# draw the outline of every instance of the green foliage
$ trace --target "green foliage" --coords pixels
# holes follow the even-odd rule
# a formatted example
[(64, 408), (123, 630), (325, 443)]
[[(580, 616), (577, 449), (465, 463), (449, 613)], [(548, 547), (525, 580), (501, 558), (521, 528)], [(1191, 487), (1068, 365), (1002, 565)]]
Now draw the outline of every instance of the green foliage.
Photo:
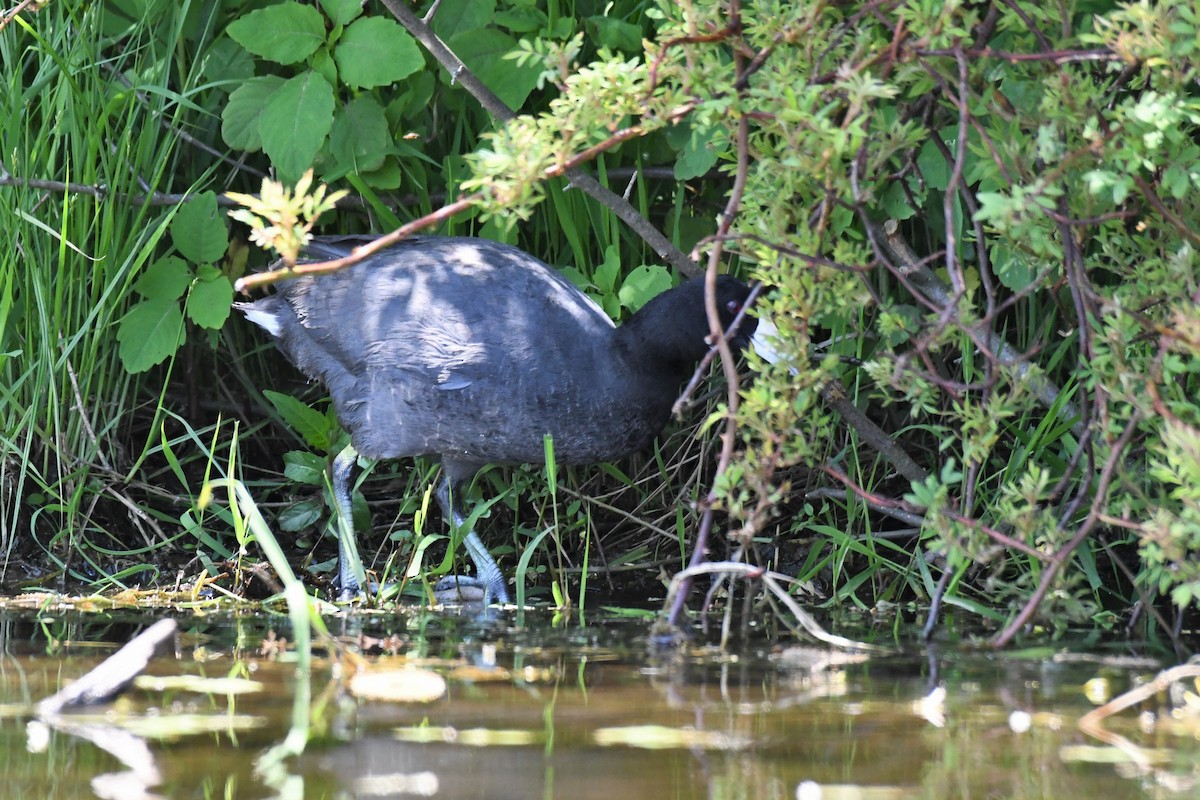
[[(395, 21), (378, 16), (362, 17), (359, 4), (323, 3), (322, 10), (332, 18), (327, 18), (315, 8), (288, 0), (247, 14), (229, 25), (228, 34), (250, 54), (285, 67), (305, 62), (298, 72), (285, 79), (272, 73), (254, 77), (235, 89), (222, 113), (222, 132), (228, 146), (251, 151), (264, 150), (287, 184), (295, 183), (324, 150), (343, 171), (353, 167), (367, 173), (380, 167), (392, 147), (382, 97), (360, 94), (335, 114), (335, 86), (355, 90), (382, 88), (408, 77), (424, 67), (424, 59), (413, 38)], [(329, 140), (333, 131), (336, 145)]]
[(161, 363), (176, 352), (186, 339), (184, 317), (203, 328), (216, 331), (226, 323), (233, 297), (233, 286), (228, 276), (212, 264), (224, 256), (228, 247), (228, 234), (223, 216), (218, 213), (215, 194), (205, 191), (177, 211), (168, 226), (174, 249), (188, 261), (173, 255), (165, 255), (150, 265), (132, 287), (142, 299), (130, 308), (120, 322), (117, 335), (121, 360), (128, 372), (143, 372)]
[[(210, 7), (111, 0), (76, 11), (54, 3), (1, 32), (3, 175), (105, 187), (106, 200), (63, 190), (55, 203), (26, 185), (0, 186), (0, 218), (13, 243), (0, 263), (0, 388), (5, 463), (21, 463), (16, 481), (0, 480), (6, 548), (28, 527), (53, 562), (66, 552), (89, 552), (87, 531), (121, 527), (88, 510), (104, 494), (96, 475), (152, 475), (189, 486), (199, 463), (157, 443), (163, 428), (131, 412), (179, 402), (172, 355), (207, 364), (221, 385), (190, 396), (256, 398), (255, 386), (281, 386), (257, 340), (221, 328), (245, 257), (210, 191), (256, 192), (263, 173), (353, 190), (364, 211), (341, 209), (338, 231), (411, 220), (476, 190), (486, 203), (440, 228), (507, 239), (559, 266), (614, 318), (633, 311), (676, 277), (610, 213), (548, 178), (586, 153), (589, 167), (685, 249), (722, 247), (722, 262), (771, 286), (757, 308), (778, 326), (779, 364), (749, 356), (756, 380), (741, 382), (736, 457), (714, 484), (740, 542), (773, 539), (798, 574), (827, 583), (835, 600), (863, 605), (925, 597), (944, 584), (947, 601), (993, 622), (1039, 597), (1041, 619), (1085, 623), (1137, 599), (1195, 606), (1200, 587), (1196, 572), (1200, 335), (1198, 21), (1188, 2), (1097, 2), (1072, 12), (1030, 2), (847, 4), (745, 2), (734, 21), (727, 3), (536, 4), (525, 0), (442, 0), (432, 29), (521, 118), (500, 126), (383, 10), (351, 0), (233, 2)], [(710, 457), (681, 446), (640, 465), (590, 472), (607, 486), (636, 494), (639, 519), (665, 537), (635, 529), (609, 563), (628, 562), (666, 541), (670, 557), (687, 551), (670, 534), (695, 530), (688, 503), (704, 498)], [(314, 488), (337, 437), (329, 417), (277, 393), (268, 402), (317, 455), (262, 453), (259, 466)], [(334, 198), (320, 197), (308, 211), (268, 189), (246, 221), (254, 238), (294, 254)], [(917, 475), (878, 455), (865, 427), (836, 413), (829, 399), (842, 393), (917, 463)], [(310, 493), (285, 504), (284, 526), (300, 533), (324, 514)], [(501, 493), (517, 547), (540, 536), (511, 492)], [(163, 214), (139, 200), (148, 190), (201, 195)], [(405, 491), (393, 510), (403, 533), (420, 505)], [(897, 513), (920, 530), (914, 540), (890, 540)], [(194, 533), (200, 524), (175, 508), (159, 516)], [(599, 503), (561, 515), (586, 530)], [(518, 470), (507, 485), (543, 483)], [(569, 492), (571, 471), (558, 473), (558, 493)]]
[(330, 413), (323, 414), (292, 396), (269, 390), (264, 390), (263, 395), (272, 405), (286, 424), (301, 435), (307, 444), (328, 454), (334, 454), (336, 438), (340, 429)]
[[(162, 268), (163, 284), (141, 279), (160, 254), (169, 254), (168, 227), (155, 206), (127, 199), (165, 188), (178, 169), (178, 137), (162, 130), (189, 112), (171, 84), (170, 54), (179, 39), (158, 39), (98, 3), (82, 7), (48, 4), (0, 30), (0, 130), (0, 222), (7, 242), (0, 257), (0, 468), (0, 547), (5, 585), (27, 580), (15, 567), (24, 560), (44, 570), (49, 579), (94, 580), (107, 587), (150, 581), (169, 563), (151, 564), (147, 553), (178, 535), (182, 510), (149, 505), (135, 517), (129, 513), (145, 495), (148, 475), (132, 468), (156, 427), (158, 385), (145, 392), (123, 367), (117, 335), (132, 300), (140, 292), (176, 294), (143, 320), (147, 331), (176, 336), (182, 324), (159, 324), (169, 305), (181, 316), (179, 276), (171, 266)], [(53, 188), (55, 181), (100, 188), (99, 195)], [(125, 35), (127, 47), (109, 51), (113, 35)], [(29, 186), (26, 179), (51, 181), (48, 188)], [(153, 529), (160, 524), (170, 532), (159, 537)]]

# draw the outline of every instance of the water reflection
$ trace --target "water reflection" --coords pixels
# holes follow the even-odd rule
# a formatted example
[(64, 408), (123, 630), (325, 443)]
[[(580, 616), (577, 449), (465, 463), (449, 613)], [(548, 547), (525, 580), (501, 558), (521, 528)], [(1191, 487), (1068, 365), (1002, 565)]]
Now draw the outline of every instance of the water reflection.
[[(483, 621), (430, 614), (361, 614), (327, 621), (345, 645), (366, 655), (371, 673), (406, 680), (404, 671), (430, 670), (444, 679), (444, 696), (421, 703), (355, 698), (339, 677), (347, 666), (334, 658), (317, 659), (312, 677), (311, 738), (299, 759), (278, 755), (290, 729), (297, 677), (284, 616), (231, 614), (179, 617), (180, 633), (150, 667), (150, 675), (240, 679), (261, 689), (235, 692), (236, 682), (197, 687), (143, 682), (101, 715), (105, 725), (143, 742), (162, 780), (151, 791), (165, 798), (598, 798), (916, 798), (994, 797), (1027, 798), (1191, 796), (1200, 750), (1193, 735), (1142, 732), (1133, 713), (1108, 719), (1108, 727), (1138, 745), (1153, 744), (1165, 759), (1151, 772), (1096, 761), (1116, 751), (1079, 731), (1076, 720), (1091, 709), (1087, 683), (1102, 677), (1114, 693), (1155, 675), (1158, 665), (1145, 659), (1122, 664), (1055, 658), (1052, 652), (996, 656), (959, 650), (830, 661), (829, 652), (760, 641), (733, 656), (698, 648), (664, 664), (646, 657), (647, 623), (618, 618), (592, 619), (587, 627), (553, 627), (550, 614), (529, 612), (521, 629), (507, 617)], [(144, 614), (12, 613), (0, 616), (0, 767), (6, 771), (0, 797), (96, 798), (92, 779), (122, 771), (102, 745), (65, 728), (47, 728), (38, 742), (28, 736), (33, 705), (102, 660), (154, 619)]]

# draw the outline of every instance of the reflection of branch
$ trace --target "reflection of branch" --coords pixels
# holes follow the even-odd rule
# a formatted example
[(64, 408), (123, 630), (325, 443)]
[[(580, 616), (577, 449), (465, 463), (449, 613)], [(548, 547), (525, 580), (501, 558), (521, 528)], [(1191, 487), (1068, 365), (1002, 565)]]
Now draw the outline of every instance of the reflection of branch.
[(54, 715), (37, 722), (55, 730), (87, 741), (116, 758), (128, 771), (96, 775), (91, 781), (93, 792), (103, 800), (159, 800), (159, 796), (150, 792), (148, 788), (161, 784), (162, 779), (153, 754), (144, 739), (126, 730), (109, 725), (74, 722)]
[(811, 615), (804, 611), (781, 584), (788, 583), (799, 583), (796, 579), (784, 574), (771, 571), (763, 567), (742, 562), (709, 562), (691, 566), (675, 575), (670, 584), (664, 603), (664, 608), (670, 608), (677, 604), (679, 595), (686, 593), (687, 585), (694, 577), (704, 574), (716, 574), (724, 576), (740, 576), (750, 580), (759, 580), (773, 597), (785, 605), (809, 635), (829, 645), (854, 650), (882, 653), (892, 652), (889, 648), (856, 641), (828, 633)]
[(1153, 697), (1157, 694), (1166, 690), (1173, 684), (1181, 681), (1200, 677), (1200, 664), (1184, 664), (1160, 672), (1153, 680), (1128, 691), (1086, 714), (1078, 722), (1078, 727), (1084, 733), (1107, 743), (1128, 755), (1144, 771), (1148, 771), (1152, 765), (1151, 754), (1144, 748), (1138, 746), (1123, 736), (1105, 728), (1102, 723), (1108, 717)]
[(121, 692), (137, 675), (144, 671), (158, 646), (174, 634), (177, 626), (174, 619), (166, 618), (148, 628), (95, 668), (54, 695), (41, 701), (36, 708), (38, 714), (45, 717), (55, 715), (67, 708), (108, 702)]
[(44, 735), (49, 728), (86, 740), (112, 755), (128, 768), (129, 772), (98, 775), (92, 781), (92, 787), (97, 796), (106, 800), (158, 800), (148, 789), (161, 783), (161, 776), (152, 753), (142, 737), (113, 726), (68, 719), (61, 716), (62, 711), (76, 707), (106, 702), (114, 698), (139, 674), (144, 671), (158, 646), (175, 633), (177, 625), (174, 619), (166, 618), (155, 623), (93, 669), (54, 695), (41, 701), (35, 708), (40, 719), (29, 724), (29, 749), (36, 750), (45, 742)]

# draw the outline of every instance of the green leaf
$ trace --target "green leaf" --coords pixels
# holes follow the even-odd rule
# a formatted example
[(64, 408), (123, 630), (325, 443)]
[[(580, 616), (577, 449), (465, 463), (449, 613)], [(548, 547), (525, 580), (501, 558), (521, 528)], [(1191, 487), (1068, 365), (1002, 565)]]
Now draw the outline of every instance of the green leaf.
[(325, 451), (329, 451), (332, 440), (331, 424), (326, 416), (293, 397), (288, 395), (264, 389), (263, 394), (274, 407), (284, 421), (302, 437), (310, 446)]
[[(916, 213), (916, 209), (911, 205), (909, 200), (910, 194), (905, 191), (905, 182), (901, 180), (891, 180), (882, 195), (881, 204), (884, 211), (889, 219), (904, 220), (913, 217)], [(917, 200), (923, 199), (924, 195), (921, 190), (913, 190), (910, 195)], [(915, 180), (910, 183), (917, 184)]]
[(280, 172), (285, 183), (292, 183), (311, 166), (331, 127), (334, 98), (332, 87), (323, 77), (311, 71), (296, 76), (285, 82), (263, 110), (259, 126), (264, 150)]
[(492, 22), (496, 25), (514, 33), (526, 33), (538, 30), (545, 26), (548, 20), (544, 12), (533, 6), (509, 8), (494, 15)]
[[(235, 84), (239, 86), (254, 77), (254, 60), (248, 52), (227, 36), (223, 36), (213, 43), (205, 54), (201, 73), (206, 81), (216, 84)], [(234, 87), (230, 86), (223, 91), (231, 91)]]
[(720, 151), (726, 143), (726, 137), (714, 128), (708, 128), (693, 126), (685, 145), (679, 154), (674, 169), (676, 180), (688, 180), (705, 175), (716, 164)]
[(293, 64), (304, 60), (314, 53), (325, 40), (325, 28), (322, 16), (315, 8), (290, 0), (251, 12), (230, 24), (227, 29), (230, 36), (247, 50), (256, 55), (279, 64)]
[(335, 117), (330, 136), (330, 148), (333, 156), (340, 167), (361, 172), (375, 170), (382, 166), (386, 156), (391, 150), (392, 138), (383, 109), (373, 97), (364, 95), (349, 102)]
[(363, 0), (320, 0), (320, 7), (334, 24), (345, 26), (361, 15), (363, 8)]
[(1026, 289), (1035, 276), (1036, 272), (1032, 265), (1018, 250), (1014, 250), (1001, 242), (997, 242), (989, 249), (993, 272), (1004, 286), (1014, 291), (1022, 291)]
[(633, 269), (626, 277), (618, 293), (622, 305), (634, 313), (653, 297), (672, 287), (672, 278), (669, 270), (661, 266), (652, 266), (642, 265)]
[(119, 355), (126, 370), (132, 373), (144, 372), (174, 354), (185, 340), (184, 318), (178, 304), (174, 299), (151, 299), (135, 304), (122, 319), (118, 328)]
[(520, 109), (537, 83), (541, 68), (529, 63), (523, 64), (505, 57), (518, 49), (517, 41), (499, 30), (486, 29), (461, 34), (452, 40), (451, 48), (476, 75), (483, 82), (511, 109)]
[(289, 480), (306, 485), (322, 486), (324, 482), (325, 464), (325, 459), (312, 453), (301, 451), (290, 451), (284, 454), (284, 474)]
[(403, 184), (404, 176), (399, 165), (394, 161), (388, 161), (379, 169), (366, 173), (361, 173), (361, 177), (369, 187), (377, 189), (390, 190), (399, 188)]
[(277, 517), (276, 522), (280, 529), (287, 532), (294, 533), (301, 531), (314, 525), (321, 519), (324, 511), (324, 503), (315, 499), (309, 499), (287, 506)]
[(591, 288), (591, 282), (583, 272), (575, 267), (568, 266), (558, 268), (559, 273), (572, 282), (581, 292)]
[(1013, 212), (1015, 204), (1013, 199), (1009, 195), (998, 192), (980, 192), (976, 195), (979, 202), (979, 209), (974, 217), (977, 221), (1000, 220), (1008, 216)]
[(232, 93), (222, 113), (222, 137), (230, 148), (254, 152), (262, 149), (262, 139), (259, 132), (260, 117), (266, 104), (279, 90), (285, 80), (277, 76), (264, 76), (249, 80)]
[(214, 267), (205, 265), (198, 270), (197, 280), (193, 285), (186, 304), (187, 317), (202, 327), (212, 330), (216, 330), (222, 327), (230, 314), (234, 293), (233, 285), (222, 272)]
[(590, 39), (597, 45), (624, 52), (641, 54), (642, 49), (642, 36), (643, 32), (640, 26), (615, 18), (600, 16), (593, 16), (585, 19), (585, 30), (588, 34)]
[(495, 0), (442, 0), (432, 23), (433, 31), (444, 41), (448, 41), (457, 34), (486, 28), (493, 19), (496, 5)]
[(614, 245), (606, 247), (604, 261), (597, 267), (592, 276), (592, 280), (595, 285), (603, 294), (608, 295), (614, 292), (616, 287), (616, 281), (620, 272), (620, 256), (618, 248)]
[(337, 67), (333, 59), (331, 52), (326, 48), (320, 48), (310, 61), (311, 69), (315, 72), (323, 77), (332, 86), (336, 86), (339, 84)]
[(398, 23), (381, 17), (365, 17), (356, 21), (348, 27), (336, 47), (334, 56), (342, 81), (351, 88), (369, 88), (386, 85), (404, 79), (424, 67), (424, 59), (415, 41)]
[(210, 263), (219, 260), (228, 249), (228, 235), (223, 215), (219, 213), (215, 193), (205, 191), (180, 207), (170, 225), (170, 232), (174, 245), (186, 259), (193, 263)]
[(174, 301), (183, 296), (191, 282), (193, 275), (187, 263), (175, 256), (167, 256), (151, 264), (135, 283), (133, 287), (135, 291), (150, 300)]
[[(918, 156), (918, 166), (927, 186), (935, 191), (944, 191), (949, 184), (951, 165), (934, 142), (930, 139), (922, 148)], [(946, 142), (952, 153), (953, 153), (954, 142)]]

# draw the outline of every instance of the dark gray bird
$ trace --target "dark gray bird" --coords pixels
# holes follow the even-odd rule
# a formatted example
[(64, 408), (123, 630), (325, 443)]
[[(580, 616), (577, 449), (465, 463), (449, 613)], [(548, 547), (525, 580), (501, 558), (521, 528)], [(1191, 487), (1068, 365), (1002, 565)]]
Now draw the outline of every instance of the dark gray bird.
[[(596, 304), (552, 268), (516, 248), (487, 240), (420, 236), (407, 239), (341, 272), (285, 281), (275, 294), (255, 302), (235, 304), (248, 318), (271, 333), (280, 349), (302, 372), (324, 384), (353, 443), (334, 459), (333, 486), (340, 517), (339, 583), (343, 600), (358, 594), (361, 578), (350, 569), (347, 547), (353, 546), (349, 478), (358, 453), (374, 460), (426, 455), (440, 457), (444, 475), (435, 493), (445, 517), (461, 528), (466, 523), (460, 502), (464, 486), (484, 464), (544, 463), (544, 436), (551, 435), (557, 463), (588, 464), (615, 460), (647, 446), (665, 425), (679, 391), (709, 347), (702, 278), (690, 280), (655, 297), (618, 328)], [(482, 589), (484, 602), (509, 602), (505, 578), (474, 531), (463, 539), (476, 568), (476, 578), (449, 580)], [(747, 286), (729, 276), (718, 278), (717, 303), (723, 325), (728, 328), (749, 297)], [(315, 239), (305, 250), (306, 261), (341, 258), (371, 237), (334, 237)], [(757, 322), (746, 316), (735, 335), (736, 346), (746, 347)]]

